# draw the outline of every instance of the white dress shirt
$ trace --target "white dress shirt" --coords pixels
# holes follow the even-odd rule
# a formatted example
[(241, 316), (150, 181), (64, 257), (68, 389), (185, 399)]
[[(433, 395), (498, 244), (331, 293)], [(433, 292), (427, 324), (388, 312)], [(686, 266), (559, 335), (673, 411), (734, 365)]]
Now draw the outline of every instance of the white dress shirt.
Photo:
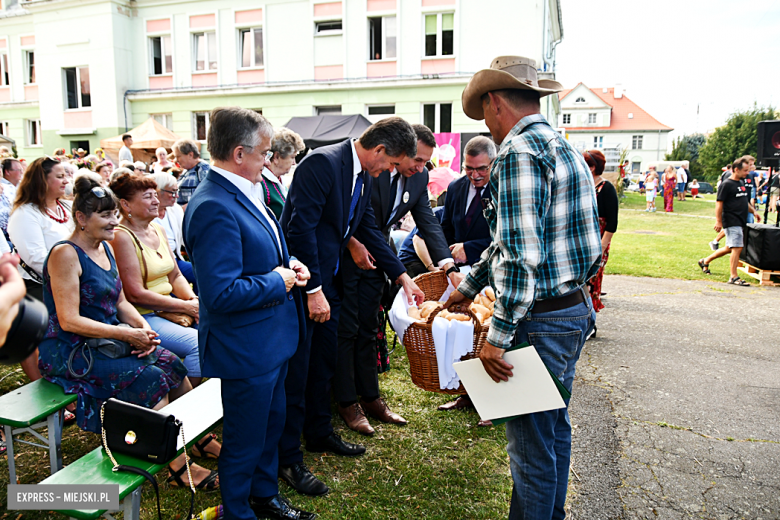
[(262, 173), (263, 177), (268, 181), (276, 185), (283, 197), (286, 199), (288, 192), (288, 188), (282, 183), (280, 178), (276, 177), (276, 175), (267, 168), (264, 167)]
[(175, 203), (173, 206), (166, 208), (165, 217), (154, 219), (154, 222), (159, 224), (165, 231), (169, 245), (175, 257), (179, 260), (184, 260), (181, 254), (181, 248), (183, 244), (183, 229), (182, 231), (184, 213), (182, 207)]
[[(61, 200), (69, 219), (64, 223), (57, 222), (41, 211), (36, 205), (29, 203), (18, 208), (10, 216), (8, 226), (8, 233), (22, 260), (38, 274), (42, 275), (44, 263), (52, 247), (58, 242), (69, 238), (75, 228), (74, 220), (71, 214), (71, 205), (69, 201)], [(32, 279), (20, 265), (17, 270), (24, 279)]]
[(260, 194), (262, 191), (262, 186), (253, 183), (247, 179), (236, 174), (215, 166), (211, 166), (211, 170), (215, 171), (224, 177), (237, 187), (258, 209), (267, 221), (275, 236), (280, 256), (282, 249), (279, 234), (274, 220), (270, 217), (270, 213), (263, 202)]

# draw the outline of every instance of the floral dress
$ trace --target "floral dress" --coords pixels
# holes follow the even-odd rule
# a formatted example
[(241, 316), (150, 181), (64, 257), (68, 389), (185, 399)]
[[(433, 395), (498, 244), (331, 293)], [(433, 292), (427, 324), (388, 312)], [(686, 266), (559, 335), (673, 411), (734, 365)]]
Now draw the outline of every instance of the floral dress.
[[(84, 430), (100, 433), (99, 408), (110, 397), (150, 408), (157, 404), (169, 391), (179, 386), (188, 372), (181, 361), (174, 353), (158, 347), (151, 355), (140, 358), (135, 355), (117, 359), (112, 359), (95, 350), (91, 351), (95, 363), (88, 375), (82, 379), (76, 379), (69, 375), (67, 363), (71, 351), (84, 343), (85, 337), (62, 330), (59, 323), (52, 293), (47, 259), (44, 265), (44, 301), (49, 313), (49, 322), (46, 337), (39, 347), (39, 368), (44, 378), (63, 387), (66, 394), (78, 394), (76, 413), (77, 424)], [(102, 243), (111, 264), (110, 270), (105, 270), (93, 261), (81, 248), (69, 241), (62, 241), (55, 245), (52, 250), (61, 244), (69, 244), (77, 251), (82, 272), (80, 279), (80, 316), (111, 325), (118, 325), (117, 305), (122, 286), (115, 260), (107, 244)], [(81, 374), (87, 369), (87, 363), (79, 351), (72, 364), (74, 372)]]
[(669, 178), (665, 175), (664, 186), (664, 202), (665, 212), (673, 212), (673, 208), (674, 194), (676, 186), (676, 177), (673, 176)]

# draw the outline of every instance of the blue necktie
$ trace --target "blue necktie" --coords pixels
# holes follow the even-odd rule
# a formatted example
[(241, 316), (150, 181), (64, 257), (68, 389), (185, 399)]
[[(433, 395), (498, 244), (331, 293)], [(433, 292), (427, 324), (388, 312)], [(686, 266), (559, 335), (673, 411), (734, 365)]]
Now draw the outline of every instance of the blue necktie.
[[(353, 219), (355, 210), (361, 194), (363, 185), (363, 176), (364, 172), (360, 172), (357, 177), (353, 191), (350, 206), (347, 229), (344, 236), (345, 237), (348, 235), (351, 228), (351, 224)], [(334, 272), (334, 276), (336, 275), (339, 269), (339, 258), (337, 258), (337, 264)]]

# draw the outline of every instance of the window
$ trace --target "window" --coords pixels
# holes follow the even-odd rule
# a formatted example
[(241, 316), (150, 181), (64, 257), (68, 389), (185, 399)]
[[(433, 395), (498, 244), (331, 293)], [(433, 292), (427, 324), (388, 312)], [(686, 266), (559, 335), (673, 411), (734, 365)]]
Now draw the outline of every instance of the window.
[(342, 109), (340, 105), (336, 106), (323, 106), (315, 107), (315, 115), (341, 115)]
[(578, 97), (575, 101), (575, 103), (585, 103), (585, 98), (583, 97)]
[(593, 147), (596, 148), (603, 148), (603, 136), (594, 136), (593, 141)]
[(77, 68), (67, 68), (63, 69), (66, 87), (66, 100), (68, 109), (86, 108), (91, 106), (90, 84), (89, 71), (89, 67), (79, 67)]
[(589, 113), (588, 116), (588, 124), (596, 124), (597, 120), (597, 114), (595, 113)]
[(425, 15), (425, 56), (449, 56), (454, 54), (454, 13), (440, 13), (436, 14)]
[(172, 118), (172, 113), (165, 113), (161, 114), (150, 114), (155, 120), (157, 122), (169, 130), (173, 131)]
[(206, 141), (210, 124), (209, 116), (209, 112), (198, 112), (193, 114), (193, 119), (194, 129), (193, 133), (196, 140), (201, 141)]
[(388, 16), (377, 18), (369, 18), (369, 36), (370, 60), (396, 59), (396, 16)]
[(170, 35), (154, 37), (149, 38), (151, 59), (151, 75), (160, 75), (171, 74), (173, 69), (172, 62), (172, 40)]
[(423, 104), (423, 124), (429, 128), (432, 132), (439, 133), (448, 133), (452, 131), (452, 103), (437, 103), (435, 104)]
[(342, 33), (342, 20), (336, 20), (334, 21), (324, 21), (315, 23), (315, 34)]
[(240, 53), (239, 62), (241, 68), (262, 67), (264, 63), (263, 32), (262, 28), (252, 28), (248, 29), (239, 29), (239, 45)]
[(643, 136), (641, 135), (635, 135), (633, 136), (632, 137), (632, 149), (638, 150), (643, 148)]
[(571, 114), (563, 114), (563, 118), (562, 120), (563, 124), (570, 124), (571, 122)]
[(10, 137), (9, 132), (10, 134), (10, 127), (9, 122), (5, 121), (1, 121), (3, 122), (0, 122), (0, 135), (2, 135), (6, 137)]
[(27, 120), (27, 142), (28, 146), (42, 146), (41, 133), (41, 129), (40, 120)]
[(631, 165), (631, 173), (640, 173), (641, 169), (641, 162), (632, 162)]
[(0, 55), (0, 86), (6, 86), (10, 85), (10, 74), (8, 60), (8, 56), (5, 52)]
[(391, 116), (395, 114), (395, 105), (376, 105), (374, 106), (367, 106), (367, 118), (371, 123), (375, 123), (383, 119)]
[(193, 33), (193, 51), (194, 71), (200, 71), (217, 70), (217, 51), (216, 34), (213, 32), (207, 32), (203, 33)]
[(25, 84), (36, 84), (35, 65), (35, 60), (34, 51), (25, 51), (24, 54), (25, 76), (24, 75)]

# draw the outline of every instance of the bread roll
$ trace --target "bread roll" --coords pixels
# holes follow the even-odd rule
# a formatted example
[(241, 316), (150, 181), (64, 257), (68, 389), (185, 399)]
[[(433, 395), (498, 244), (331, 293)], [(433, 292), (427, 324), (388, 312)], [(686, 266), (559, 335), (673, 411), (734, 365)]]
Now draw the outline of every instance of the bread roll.
[(470, 321), (470, 317), (468, 315), (457, 313), (450, 313), (448, 317), (448, 319), (452, 320), (463, 321)]
[(480, 323), (481, 325), (484, 321), (484, 319), (485, 319), (483, 314), (479, 312), (474, 312), (475, 315)]
[(491, 301), (485, 306), (491, 311), (491, 315), (494, 311), (495, 302)]
[(472, 303), (469, 308), (472, 312), (479, 313), (483, 316), (487, 316), (490, 312), (488, 308), (482, 305), (477, 303)]
[(416, 307), (409, 307), (408, 310), (408, 316), (417, 320), (421, 319), (420, 310)]
[(422, 319), (427, 319), (434, 310), (440, 306), (440, 302), (430, 301), (425, 301), (420, 307), (420, 315)]
[(435, 316), (448, 319), (450, 318), (448, 318), (450, 314), (448, 310), (444, 309), (443, 309)]
[(494, 302), (496, 299), (495, 293), (492, 287), (488, 287), (484, 290), (485, 294), (490, 300)]

